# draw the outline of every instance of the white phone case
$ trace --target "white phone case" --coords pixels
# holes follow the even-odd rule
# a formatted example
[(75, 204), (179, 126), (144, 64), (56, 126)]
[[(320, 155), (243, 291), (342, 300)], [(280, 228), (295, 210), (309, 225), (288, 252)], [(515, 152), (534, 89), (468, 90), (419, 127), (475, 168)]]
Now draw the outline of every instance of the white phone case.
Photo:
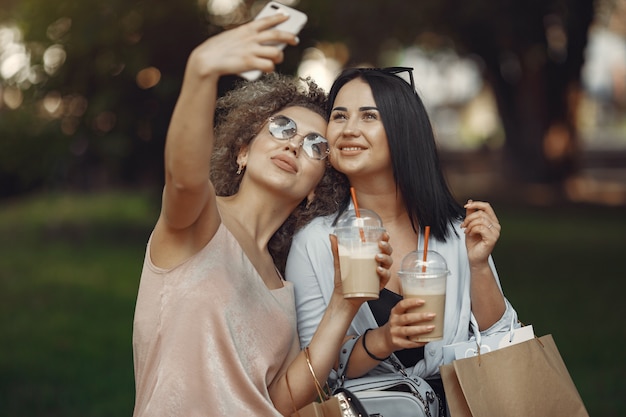
[[(270, 1), (255, 18), (255, 20), (275, 14), (281, 13), (289, 16), (289, 19), (275, 26), (275, 28), (295, 34), (299, 33), (306, 23), (307, 21), (307, 16), (302, 12), (274, 1)], [(261, 70), (251, 70), (238, 74), (247, 80), (252, 81), (258, 79), (261, 75)], [(282, 49), (287, 45), (283, 43), (277, 46)]]

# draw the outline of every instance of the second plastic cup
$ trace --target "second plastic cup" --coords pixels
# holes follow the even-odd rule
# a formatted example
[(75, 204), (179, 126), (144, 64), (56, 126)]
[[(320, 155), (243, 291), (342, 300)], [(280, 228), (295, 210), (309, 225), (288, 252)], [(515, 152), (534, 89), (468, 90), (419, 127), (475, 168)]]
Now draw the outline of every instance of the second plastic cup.
[(380, 252), (378, 245), (385, 230), (382, 226), (382, 221), (378, 215), (371, 210), (361, 209), (358, 218), (354, 210), (347, 210), (338, 220), (333, 233), (337, 236), (343, 292), (345, 298), (363, 298), (370, 300), (379, 298), (380, 282), (376, 269), (378, 264), (375, 258), (376, 254)]
[(417, 342), (429, 342), (442, 339), (443, 335), (446, 291), (446, 282), (449, 272), (444, 258), (435, 251), (428, 251), (424, 262), (424, 251), (413, 251), (404, 257), (398, 274), (400, 279), (404, 298), (419, 298), (426, 302), (421, 306), (410, 310), (407, 312), (431, 312), (437, 314), (432, 322), (435, 327), (432, 332), (415, 337), (410, 339)]

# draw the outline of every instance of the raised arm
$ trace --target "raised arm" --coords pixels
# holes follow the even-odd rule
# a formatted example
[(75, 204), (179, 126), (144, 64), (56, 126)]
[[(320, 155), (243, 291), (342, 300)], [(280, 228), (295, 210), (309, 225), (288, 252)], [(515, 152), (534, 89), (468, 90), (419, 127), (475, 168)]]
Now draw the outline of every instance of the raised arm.
[(465, 206), (467, 214), (462, 226), (465, 230), (466, 236), (466, 244), (470, 267), (471, 278), (470, 291), (472, 310), (481, 331), (489, 328), (501, 318), (506, 308), (505, 299), (489, 264), (488, 260), (499, 237), (501, 228), (496, 215), (489, 203), (469, 200)]
[(269, 29), (288, 17), (277, 15), (249, 23), (209, 38), (192, 52), (188, 60), (180, 94), (175, 107), (166, 139), (165, 154), (165, 182), (161, 214), (154, 232), (152, 247), (152, 260), (160, 267), (171, 267), (194, 254), (210, 240), (218, 228), (220, 221), (217, 209), (215, 192), (209, 180), (210, 160), (214, 144), (214, 115), (219, 77), (228, 74), (235, 74), (252, 69), (271, 71), (275, 64), (282, 61), (284, 53), (278, 48), (267, 44), (286, 43), (294, 45), (297, 41), (295, 36), (283, 31)]

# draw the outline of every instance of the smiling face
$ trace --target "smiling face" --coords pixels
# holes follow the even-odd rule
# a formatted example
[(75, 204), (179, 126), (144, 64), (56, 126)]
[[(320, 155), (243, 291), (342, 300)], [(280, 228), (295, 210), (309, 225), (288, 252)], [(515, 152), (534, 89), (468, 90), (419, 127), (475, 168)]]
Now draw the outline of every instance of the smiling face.
[(324, 173), (326, 161), (313, 159), (305, 155), (302, 145), (305, 136), (311, 133), (316, 133), (322, 136), (326, 129), (326, 122), (322, 116), (308, 109), (294, 106), (283, 109), (275, 114), (285, 116), (295, 122), (297, 129), (297, 134), (290, 139), (278, 139), (271, 134), (269, 128), (269, 120), (264, 124), (260, 131), (247, 148), (239, 154), (238, 161), (246, 166), (245, 176), (244, 180), (250, 180), (292, 196), (296, 199), (303, 199), (313, 190), (321, 179)]
[(339, 91), (332, 106), (327, 131), (327, 137), (331, 146), (330, 160), (332, 165), (339, 171), (347, 175), (351, 180), (357, 176), (367, 176), (384, 174), (388, 175), (392, 173), (390, 154), (387, 137), (380, 113), (368, 84), (360, 78), (356, 78), (345, 84)]

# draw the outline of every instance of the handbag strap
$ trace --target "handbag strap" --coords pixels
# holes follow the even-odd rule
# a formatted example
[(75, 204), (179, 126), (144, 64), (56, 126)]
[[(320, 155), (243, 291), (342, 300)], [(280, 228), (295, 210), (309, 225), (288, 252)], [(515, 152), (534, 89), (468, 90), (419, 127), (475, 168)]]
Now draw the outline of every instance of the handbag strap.
[[(340, 351), (337, 375), (341, 385), (343, 385), (343, 382), (346, 376), (348, 365), (349, 359), (356, 344), (361, 336), (353, 336), (344, 343)], [(409, 377), (407, 373), (404, 366), (392, 355), (385, 360), (381, 362), (388, 362), (392, 365), (394, 369), (405, 377)]]
[[(338, 386), (336, 390), (342, 389), (346, 377), (348, 362), (355, 345), (359, 339), (359, 336), (353, 336), (345, 342), (340, 350), (337, 375), (338, 373)], [(437, 399), (439, 403), (439, 411), (441, 416), (443, 416), (443, 407), (442, 400), (436, 395), (431, 399), (425, 399), (417, 390), (415, 394), (420, 401), (424, 406), (424, 410), (427, 417), (431, 417), (429, 403)], [(403, 376), (404, 378), (411, 379), (406, 371), (405, 367), (395, 358), (393, 354), (385, 360), (389, 362), (397, 372)]]
[(347, 371), (348, 362), (355, 345), (359, 338), (358, 336), (353, 336), (345, 342), (340, 349), (339, 360), (337, 375), (341, 385), (342, 385), (346, 375)]
[[(356, 344), (361, 336), (353, 336), (344, 343), (340, 351), (337, 375), (340, 386), (342, 386), (344, 381), (346, 377), (349, 359), (353, 351)], [(392, 354), (389, 358), (381, 362), (389, 362), (393, 367), (397, 371), (407, 378), (408, 376), (403, 365), (396, 360)]]

